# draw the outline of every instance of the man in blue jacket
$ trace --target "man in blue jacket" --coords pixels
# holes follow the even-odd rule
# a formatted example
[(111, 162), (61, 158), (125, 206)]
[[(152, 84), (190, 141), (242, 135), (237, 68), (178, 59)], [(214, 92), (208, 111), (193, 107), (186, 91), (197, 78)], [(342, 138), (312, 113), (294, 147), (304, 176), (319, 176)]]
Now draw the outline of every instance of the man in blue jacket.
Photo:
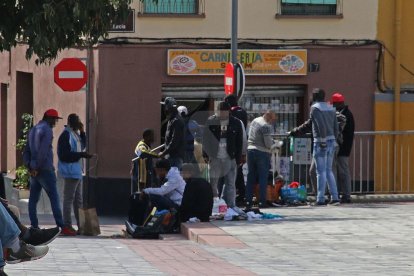
[(29, 170), (31, 176), (30, 179), (30, 192), (28, 208), (32, 228), (39, 228), (37, 214), (37, 205), (43, 188), (46, 192), (50, 201), (54, 218), (57, 226), (63, 229), (63, 220), (59, 197), (56, 184), (56, 177), (53, 159), (53, 149), (52, 145), (53, 137), (53, 133), (52, 128), (55, 126), (58, 119), (62, 119), (55, 109), (49, 109), (45, 112), (41, 121), (30, 130), (28, 137), (28, 141), (23, 154), (24, 163)]
[(68, 117), (67, 124), (58, 141), (58, 155), (59, 159), (58, 166), (58, 172), (64, 179), (63, 219), (64, 225), (61, 233), (64, 235), (73, 236), (77, 234), (76, 230), (72, 227), (71, 214), (71, 207), (73, 203), (74, 212), (79, 230), (79, 209), (82, 205), (82, 191), (83, 165), (82, 158), (89, 158), (93, 156), (84, 151), (86, 144), (86, 135), (81, 122), (77, 114), (70, 114)]

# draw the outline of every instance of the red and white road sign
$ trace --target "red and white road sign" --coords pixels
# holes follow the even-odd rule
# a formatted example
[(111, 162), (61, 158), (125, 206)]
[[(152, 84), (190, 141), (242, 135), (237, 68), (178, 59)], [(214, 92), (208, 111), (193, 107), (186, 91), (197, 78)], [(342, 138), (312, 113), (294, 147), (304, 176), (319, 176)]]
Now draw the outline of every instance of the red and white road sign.
[(64, 91), (71, 92), (78, 91), (87, 84), (88, 74), (87, 69), (85, 64), (81, 60), (77, 58), (65, 58), (59, 63), (54, 67), (54, 80), (57, 85)]
[(227, 63), (225, 70), (224, 81), (224, 87), (225, 93), (226, 95), (233, 94), (234, 92), (234, 65), (231, 63)]

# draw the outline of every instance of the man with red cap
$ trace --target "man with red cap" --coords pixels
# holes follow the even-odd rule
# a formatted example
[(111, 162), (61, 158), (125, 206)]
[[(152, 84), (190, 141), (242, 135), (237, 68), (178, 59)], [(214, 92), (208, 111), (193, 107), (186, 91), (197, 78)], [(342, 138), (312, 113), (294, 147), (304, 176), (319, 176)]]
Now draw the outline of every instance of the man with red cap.
[(53, 149), (52, 145), (53, 137), (53, 133), (52, 128), (55, 126), (58, 119), (62, 119), (55, 109), (49, 109), (45, 112), (41, 121), (30, 130), (28, 137), (28, 141), (23, 155), (24, 163), (29, 170), (31, 176), (30, 181), (30, 192), (28, 208), (32, 228), (39, 228), (37, 214), (37, 205), (43, 188), (46, 192), (50, 201), (54, 218), (57, 226), (61, 228), (64, 226), (58, 193), (56, 183), (56, 176), (53, 159)]
[(346, 122), (342, 132), (342, 142), (339, 146), (339, 150), (337, 158), (336, 166), (337, 172), (337, 179), (338, 189), (341, 195), (341, 203), (351, 203), (351, 179), (349, 167), (349, 158), (352, 148), (354, 137), (354, 127), (355, 129), (353, 114), (345, 103), (345, 99), (343, 95), (339, 92), (335, 92), (332, 96), (331, 101), (333, 105), (339, 113), (344, 115), (346, 118)]

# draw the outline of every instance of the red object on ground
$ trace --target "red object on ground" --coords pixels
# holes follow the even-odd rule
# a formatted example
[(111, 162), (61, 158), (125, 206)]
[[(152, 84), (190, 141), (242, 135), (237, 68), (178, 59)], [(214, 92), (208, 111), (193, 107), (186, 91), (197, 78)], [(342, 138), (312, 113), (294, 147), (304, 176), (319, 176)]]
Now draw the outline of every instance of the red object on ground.
[(289, 184), (289, 188), (297, 188), (301, 185), (297, 182), (292, 182)]

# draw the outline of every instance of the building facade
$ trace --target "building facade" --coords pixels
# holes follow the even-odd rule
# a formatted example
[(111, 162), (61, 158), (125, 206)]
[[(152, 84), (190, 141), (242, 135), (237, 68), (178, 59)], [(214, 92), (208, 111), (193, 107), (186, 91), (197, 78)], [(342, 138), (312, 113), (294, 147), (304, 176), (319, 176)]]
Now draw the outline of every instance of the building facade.
[[(231, 23), (231, 1), (213, 0), (159, 0), (157, 6), (150, 0), (133, 2), (131, 15), (128, 22), (116, 22), (108, 39), (95, 47), (92, 57), (92, 75), (91, 92), (64, 93), (53, 83), (53, 66), (64, 57), (86, 58), (86, 50), (67, 50), (50, 66), (35, 67), (32, 61), (26, 61), (24, 57), (24, 46), (19, 46), (8, 53), (0, 53), (0, 81), (2, 85), (2, 116), (1, 165), (3, 170), (16, 168), (16, 154), (13, 146), (18, 136), (17, 121), (23, 110), (34, 114), (37, 122), (46, 108), (55, 107), (65, 116), (75, 111), (85, 117), (85, 98), (89, 96), (90, 108), (90, 151), (98, 154), (96, 159), (90, 162), (90, 175), (94, 184), (93, 192), (98, 210), (102, 213), (115, 213), (124, 211), (126, 199), (130, 191), (129, 170), (134, 148), (144, 128), (152, 128), (156, 130), (157, 145), (162, 142), (163, 116), (159, 102), (167, 96), (175, 96), (179, 103), (189, 107), (201, 124), (206, 117), (213, 112), (215, 104), (224, 97), (223, 84), (223, 66), (229, 59)], [(239, 60), (246, 70), (246, 89), (241, 103), (253, 118), (268, 106), (280, 114), (275, 130), (283, 133), (301, 123), (308, 117), (310, 96), (313, 88), (318, 87), (325, 89), (329, 96), (335, 91), (343, 92), (349, 106), (361, 106), (365, 108), (353, 108), (357, 130), (374, 130), (374, 95), (377, 90), (378, 70), (378, 56), (382, 46), (376, 42), (378, 6), (378, 0), (312, 0), (306, 1), (282, 0), (240, 1), (238, 14)], [(63, 122), (55, 129), (55, 135), (59, 134), (63, 127)], [(7, 134), (4, 140), (3, 133), (6, 128)], [(5, 124), (3, 114), (8, 117)]]

